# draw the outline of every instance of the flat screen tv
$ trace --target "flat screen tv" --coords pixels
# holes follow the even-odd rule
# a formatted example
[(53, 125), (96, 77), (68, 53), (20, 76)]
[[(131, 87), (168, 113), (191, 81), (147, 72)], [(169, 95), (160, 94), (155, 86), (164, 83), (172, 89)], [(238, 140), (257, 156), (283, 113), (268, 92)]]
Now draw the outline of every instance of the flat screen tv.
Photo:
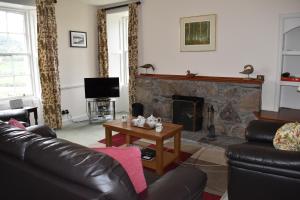
[(119, 78), (115, 77), (113, 78), (84, 78), (85, 92), (85, 98), (103, 98), (114, 97), (118, 97), (120, 96), (119, 91)]

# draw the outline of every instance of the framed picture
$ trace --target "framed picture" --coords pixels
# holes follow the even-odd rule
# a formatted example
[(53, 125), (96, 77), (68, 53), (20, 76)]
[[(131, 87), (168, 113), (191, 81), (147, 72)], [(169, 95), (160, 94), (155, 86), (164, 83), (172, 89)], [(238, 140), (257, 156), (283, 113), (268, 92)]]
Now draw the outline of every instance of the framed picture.
[(216, 17), (215, 13), (210, 15), (204, 15), (200, 16), (190, 17), (181, 18), (180, 21), (180, 50), (183, 51), (212, 51), (216, 50)]
[(74, 31), (70, 31), (70, 47), (85, 48), (87, 48), (87, 33), (85, 32)]

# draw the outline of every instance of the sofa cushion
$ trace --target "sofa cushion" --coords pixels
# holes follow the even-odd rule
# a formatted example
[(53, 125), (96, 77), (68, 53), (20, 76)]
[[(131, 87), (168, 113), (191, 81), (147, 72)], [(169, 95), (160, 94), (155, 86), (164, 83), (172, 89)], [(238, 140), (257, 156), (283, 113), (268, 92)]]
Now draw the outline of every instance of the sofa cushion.
[(106, 148), (94, 148), (95, 151), (101, 152), (110, 156), (119, 162), (125, 170), (134, 186), (136, 192), (139, 193), (143, 191), (147, 188), (147, 186), (144, 174), (143, 169), (141, 158), (141, 152), (139, 148), (135, 147), (108, 147)]
[(55, 138), (57, 137), (55, 132), (50, 128), (46, 125), (32, 125), (34, 126), (30, 126), (26, 128), (27, 131), (37, 134), (43, 137), (50, 137)]
[(8, 124), (19, 128), (25, 130), (26, 130), (25, 126), (20, 122), (17, 120), (13, 118), (11, 118), (8, 122)]
[(275, 149), (272, 144), (268, 143), (263, 144), (259, 143), (248, 142), (243, 144), (230, 145), (227, 150), (226, 153), (230, 163), (234, 161), (241, 163), (246, 163), (249, 167), (253, 165), (259, 165), (261, 169), (265, 169), (267, 165), (268, 166), (274, 169), (277, 168), (282, 170), (291, 171), (296, 171), (300, 178), (300, 153), (292, 151), (280, 151)]
[(42, 138), (39, 140), (35, 140), (27, 149), (25, 155), (25, 161), (50, 172), (58, 176), (84, 186), (88, 187), (97, 191), (108, 199), (113, 199), (117, 200), (126, 199), (137, 199), (137, 195), (131, 182), (126, 172), (118, 162), (110, 157), (87, 148), (61, 139), (53, 138)]
[(24, 158), (24, 154), (26, 149), (31, 143), (35, 138), (39, 138), (41, 137), (33, 133), (30, 133), (19, 128), (6, 124), (1, 124), (0, 127), (0, 151), (4, 152), (17, 158), (23, 160)]

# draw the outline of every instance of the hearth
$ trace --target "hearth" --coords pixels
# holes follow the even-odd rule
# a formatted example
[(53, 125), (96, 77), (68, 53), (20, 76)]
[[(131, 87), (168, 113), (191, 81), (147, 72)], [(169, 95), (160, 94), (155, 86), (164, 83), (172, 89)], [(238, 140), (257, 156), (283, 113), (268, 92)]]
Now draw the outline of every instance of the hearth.
[(203, 113), (204, 98), (200, 97), (182, 96), (177, 95), (173, 95), (172, 97), (173, 101), (173, 123), (183, 125), (183, 129), (185, 130), (192, 131), (197, 131), (202, 129), (203, 117), (202, 113)]

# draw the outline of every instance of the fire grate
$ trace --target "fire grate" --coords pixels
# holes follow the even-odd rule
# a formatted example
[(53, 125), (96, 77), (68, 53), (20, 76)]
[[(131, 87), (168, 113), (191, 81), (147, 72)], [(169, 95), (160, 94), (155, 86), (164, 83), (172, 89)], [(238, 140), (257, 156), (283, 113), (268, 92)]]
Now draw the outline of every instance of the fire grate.
[(173, 123), (183, 125), (183, 129), (185, 130), (192, 131), (197, 131), (202, 129), (203, 118), (202, 114), (203, 112), (204, 98), (200, 97), (181, 96), (177, 95), (173, 95), (172, 97), (173, 101)]

